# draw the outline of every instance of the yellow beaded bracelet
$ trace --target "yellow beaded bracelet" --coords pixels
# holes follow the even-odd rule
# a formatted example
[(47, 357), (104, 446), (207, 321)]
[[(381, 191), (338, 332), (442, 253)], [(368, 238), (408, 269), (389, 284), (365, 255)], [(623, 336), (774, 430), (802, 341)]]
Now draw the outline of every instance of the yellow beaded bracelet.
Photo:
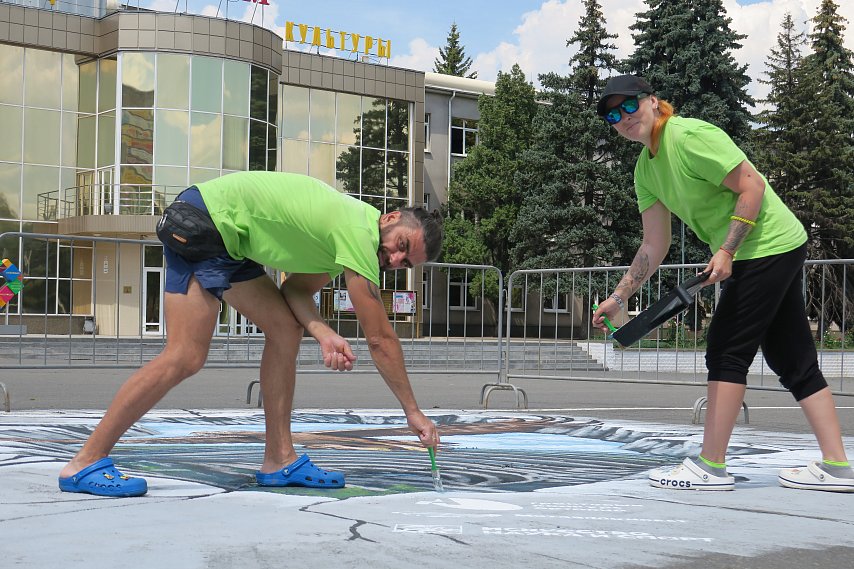
[(754, 220), (750, 220), (739, 216), (734, 215), (729, 218), (733, 221), (738, 221), (749, 225), (754, 227), (756, 226), (756, 222)]

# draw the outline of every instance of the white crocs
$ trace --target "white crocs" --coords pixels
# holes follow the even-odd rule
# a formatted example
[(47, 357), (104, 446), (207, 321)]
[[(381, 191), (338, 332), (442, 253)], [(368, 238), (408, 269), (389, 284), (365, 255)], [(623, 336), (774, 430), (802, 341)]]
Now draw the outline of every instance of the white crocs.
[(799, 489), (816, 490), (838, 492), (854, 492), (854, 478), (841, 478), (835, 477), (821, 469), (818, 461), (814, 461), (804, 468), (786, 468), (780, 470), (778, 478), (779, 484), (785, 487)]
[(681, 490), (694, 490), (717, 491), (734, 489), (734, 476), (715, 476), (702, 469), (691, 458), (686, 458), (680, 465), (652, 470), (649, 474), (649, 482), (653, 487)]

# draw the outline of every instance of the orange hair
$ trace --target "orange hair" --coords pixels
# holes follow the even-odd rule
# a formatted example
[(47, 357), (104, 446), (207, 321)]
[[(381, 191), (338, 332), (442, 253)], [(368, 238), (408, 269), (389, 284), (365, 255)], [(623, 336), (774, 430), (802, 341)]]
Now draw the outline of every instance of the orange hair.
[(670, 103), (662, 99), (658, 99), (658, 106), (659, 116), (657, 117), (651, 133), (651, 143), (655, 153), (657, 152), (661, 133), (666, 123), (675, 113), (674, 107)]

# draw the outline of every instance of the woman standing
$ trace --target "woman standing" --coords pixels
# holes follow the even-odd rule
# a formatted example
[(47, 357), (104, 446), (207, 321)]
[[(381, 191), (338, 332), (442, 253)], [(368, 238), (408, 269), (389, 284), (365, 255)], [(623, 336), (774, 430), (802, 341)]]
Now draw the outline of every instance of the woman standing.
[(744, 398), (748, 370), (760, 345), (767, 363), (801, 406), (816, 436), (823, 458), (803, 468), (781, 469), (778, 482), (789, 488), (854, 492), (854, 474), (847, 460), (832, 395), (820, 370), (801, 291), (807, 236), (801, 224), (723, 130), (703, 121), (675, 116), (672, 105), (657, 97), (646, 79), (624, 74), (610, 79), (596, 110), (621, 136), (644, 145), (635, 167), (635, 186), (643, 228), (643, 241), (626, 275), (593, 315), (593, 325), (605, 331), (604, 316), (616, 317), (625, 303), (658, 268), (669, 249), (671, 237), (671, 212), (684, 221), (713, 251), (705, 272), (711, 274), (705, 284), (723, 282), (723, 289), (708, 331), (706, 362), (708, 370), (708, 403), (702, 449), (698, 458), (686, 458), (679, 466), (650, 471), (650, 485), (662, 488), (708, 490), (733, 490), (735, 479), (726, 472), (725, 453)]

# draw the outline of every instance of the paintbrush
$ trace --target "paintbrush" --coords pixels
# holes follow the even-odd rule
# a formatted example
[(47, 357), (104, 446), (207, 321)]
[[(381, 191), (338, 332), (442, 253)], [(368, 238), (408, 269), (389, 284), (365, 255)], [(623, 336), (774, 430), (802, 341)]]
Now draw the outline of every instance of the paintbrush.
[(428, 452), (430, 457), (431, 463), (431, 469), (433, 485), (435, 491), (440, 492), (444, 492), (443, 483), (442, 485), (441, 475), (436, 463), (435, 458), (435, 451), (434, 447), (428, 447)]

